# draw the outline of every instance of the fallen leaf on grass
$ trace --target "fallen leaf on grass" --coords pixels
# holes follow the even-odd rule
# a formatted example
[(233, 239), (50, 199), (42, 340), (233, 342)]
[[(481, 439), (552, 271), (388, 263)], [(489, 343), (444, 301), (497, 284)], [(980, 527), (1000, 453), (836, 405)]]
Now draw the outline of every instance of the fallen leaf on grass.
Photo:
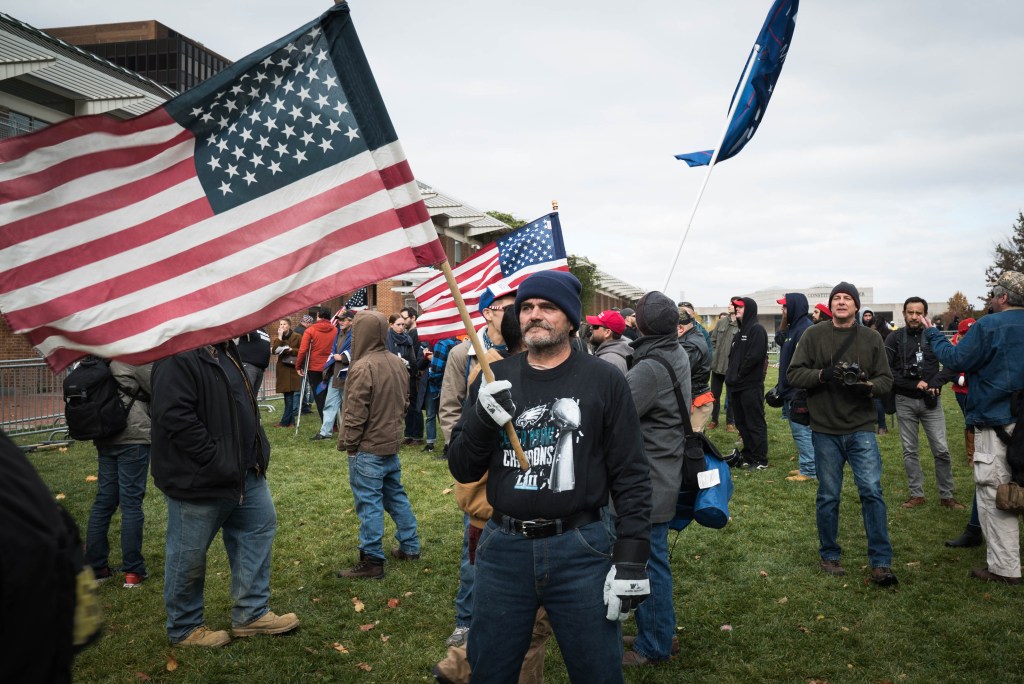
[(762, 570), (759, 571), (759, 576), (762, 578), (766, 578), (768, 577), (768, 573), (766, 571)]
[(844, 626), (840, 629), (844, 632), (850, 632), (850, 628)]
[(94, 475), (90, 475), (85, 478), (86, 483), (87, 482), (93, 482), (98, 481), (98, 477)]
[(355, 612), (362, 612), (365, 610), (365, 606), (363, 602), (357, 597), (353, 597), (351, 600), (353, 604)]
[(911, 562), (906, 563), (907, 568), (908, 567), (917, 567), (921, 565), (920, 561), (913, 561)]
[(424, 574), (429, 574), (431, 573), (431, 569), (429, 568), (424, 568), (423, 571)]
[(695, 554), (694, 556), (694, 560), (698, 560), (698, 562), (701, 558), (701, 555), (699, 554)]
[(822, 679), (812, 679), (808, 680), (807, 684), (828, 684), (828, 680)]
[[(306, 652), (312, 655), (316, 653), (316, 651), (312, 648), (308, 646), (307, 646), (303, 648)], [(336, 647), (339, 644), (335, 644)]]
[(332, 648), (337, 651), (341, 653), (345, 654), (349, 653), (348, 649), (341, 644), (337, 642), (332, 644)]
[(151, 681), (151, 677), (146, 674), (147, 673), (141, 672), (135, 672), (135, 677), (141, 681), (147, 682)]
[(387, 604), (389, 608), (396, 608), (399, 604), (399, 599), (395, 598), (389, 598)]
[(407, 598), (412, 597), (414, 592), (410, 591), (408, 591), (403, 595)]
[(380, 639), (382, 643), (386, 643), (390, 640), (390, 636), (381, 634)]
[(67, 453), (68, 451), (67, 447), (60, 447), (58, 450), (59, 453)]
[(359, 629), (364, 632), (369, 631), (374, 629), (378, 623), (374, 622), (368, 624), (360, 625)]
[(178, 667), (178, 663), (173, 655), (169, 655), (167, 660), (166, 667), (167, 672), (174, 672)]
[(797, 629), (802, 632), (806, 634), (812, 633), (810, 629), (802, 625), (797, 625)]
[(778, 604), (783, 605), (784, 605), (788, 603), (788, 597), (785, 597), (785, 596), (780, 598), (777, 602)]
[(55, 495), (55, 499), (59, 501), (61, 500), (65, 500), (66, 496), (64, 493), (58, 493)]
[(983, 599), (987, 601), (992, 599), (992, 595), (988, 592), (985, 592), (983, 595)]
[(293, 563), (293, 565), (297, 566), (300, 565), (301, 561), (299, 560), (294, 560)]
[(447, 495), (451, 493), (453, 491), (452, 488), (445, 488), (442, 492), (443, 495)]
[(372, 669), (372, 667), (368, 664), (364, 662), (361, 662), (356, 666), (363, 670), (369, 673)]
[(825, 619), (825, 616), (822, 614), (820, 614), (815, 618), (819, 621), (821, 621)]
[(728, 624), (723, 624), (720, 628), (721, 631), (726, 631), (724, 632), (732, 631), (732, 626)]
[(321, 598), (317, 597), (313, 597), (312, 600), (312, 602), (317, 603), (321, 602)]

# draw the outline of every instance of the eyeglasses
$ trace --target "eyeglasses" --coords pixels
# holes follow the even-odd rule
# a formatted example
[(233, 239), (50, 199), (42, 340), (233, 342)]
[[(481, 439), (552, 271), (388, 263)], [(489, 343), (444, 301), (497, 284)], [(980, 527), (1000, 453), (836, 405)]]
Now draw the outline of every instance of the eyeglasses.
[(508, 305), (504, 306), (489, 306), (485, 308), (491, 311), (504, 313), (512, 309), (515, 305)]
[(604, 327), (606, 326), (596, 325), (592, 325), (590, 326), (592, 330), (598, 330), (606, 328)]

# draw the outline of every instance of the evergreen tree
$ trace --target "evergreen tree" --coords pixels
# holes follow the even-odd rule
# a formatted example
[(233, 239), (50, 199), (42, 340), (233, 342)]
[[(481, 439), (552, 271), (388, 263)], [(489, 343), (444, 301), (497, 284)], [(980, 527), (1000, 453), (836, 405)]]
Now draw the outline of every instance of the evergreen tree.
[(994, 252), (995, 262), (986, 269), (986, 280), (989, 287), (993, 286), (1004, 271), (1024, 272), (1024, 213), (1020, 212), (1008, 241), (999, 243), (995, 247)]

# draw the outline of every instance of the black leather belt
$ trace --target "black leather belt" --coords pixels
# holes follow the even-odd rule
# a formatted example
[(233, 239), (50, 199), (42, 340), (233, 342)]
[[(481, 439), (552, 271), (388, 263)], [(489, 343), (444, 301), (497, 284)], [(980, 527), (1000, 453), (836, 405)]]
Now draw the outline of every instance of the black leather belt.
[(585, 511), (573, 514), (564, 518), (554, 519), (547, 519), (519, 520), (494, 510), (491, 520), (502, 530), (509, 533), (521, 534), (528, 538), (541, 538), (556, 535), (600, 520), (600, 514), (595, 511)]

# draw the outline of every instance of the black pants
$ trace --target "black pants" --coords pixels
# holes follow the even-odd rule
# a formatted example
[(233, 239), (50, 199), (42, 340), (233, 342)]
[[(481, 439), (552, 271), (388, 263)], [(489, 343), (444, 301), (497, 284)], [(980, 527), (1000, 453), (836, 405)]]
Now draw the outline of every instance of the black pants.
[(768, 438), (764, 407), (764, 392), (763, 384), (749, 389), (737, 390), (730, 390), (729, 394), (736, 419), (735, 423), (744, 444), (742, 453), (749, 460), (767, 464)]
[[(712, 373), (710, 387), (715, 399), (711, 422), (718, 423), (720, 407), (722, 404), (721, 398), (723, 391), (725, 378), (725, 374)], [(726, 398), (725, 402), (727, 423), (734, 424), (734, 413), (729, 394), (726, 394)]]
[(323, 379), (323, 373), (319, 371), (311, 371), (307, 371), (307, 385), (312, 393), (317, 409), (319, 415), (322, 421), (327, 392), (327, 388), (322, 392), (317, 392), (317, 388)]

